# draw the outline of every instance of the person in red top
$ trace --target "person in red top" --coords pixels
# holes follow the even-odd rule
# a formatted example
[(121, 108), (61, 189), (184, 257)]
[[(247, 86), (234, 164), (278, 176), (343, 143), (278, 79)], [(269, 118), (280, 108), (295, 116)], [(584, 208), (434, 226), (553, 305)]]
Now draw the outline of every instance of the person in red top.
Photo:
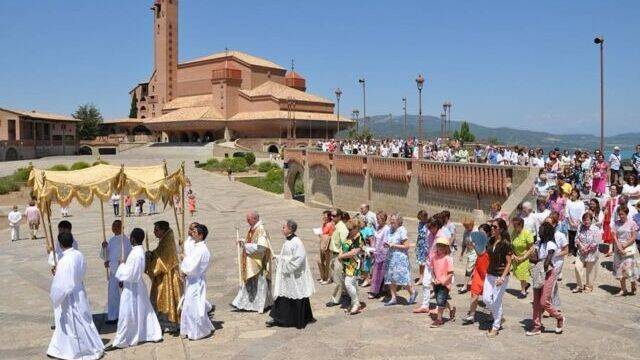
[(487, 224), (481, 224), (477, 231), (471, 233), (471, 239), (474, 244), (477, 254), (477, 260), (472, 274), (470, 287), (471, 301), (469, 310), (466, 317), (463, 321), (463, 325), (468, 325), (475, 322), (475, 315), (478, 304), (478, 299), (483, 293), (484, 282), (489, 264), (489, 257), (486, 251), (486, 246), (488, 242), (488, 235), (491, 230), (490, 226)]
[(332, 220), (332, 214), (330, 210), (325, 210), (322, 214), (322, 233), (320, 236), (320, 259), (318, 264), (320, 275), (320, 284), (324, 285), (331, 283), (330, 269), (331, 253), (329, 246), (332, 235), (335, 229), (335, 226)]
[(606, 254), (607, 258), (611, 256), (613, 252), (613, 239), (611, 231), (611, 220), (615, 210), (618, 205), (618, 197), (619, 193), (618, 188), (615, 184), (610, 187), (610, 197), (606, 201), (604, 208), (604, 217), (602, 225), (603, 230), (602, 237), (603, 242), (608, 245), (608, 250)]
[(439, 327), (444, 324), (442, 316), (445, 308), (450, 309), (450, 321), (454, 320), (455, 316), (455, 307), (451, 306), (448, 300), (453, 276), (453, 261), (450, 252), (450, 246), (448, 238), (438, 238), (435, 244), (436, 250), (430, 254), (431, 259), (430, 264), (432, 268), (433, 274), (432, 284), (437, 306), (437, 318), (431, 325), (432, 328)]

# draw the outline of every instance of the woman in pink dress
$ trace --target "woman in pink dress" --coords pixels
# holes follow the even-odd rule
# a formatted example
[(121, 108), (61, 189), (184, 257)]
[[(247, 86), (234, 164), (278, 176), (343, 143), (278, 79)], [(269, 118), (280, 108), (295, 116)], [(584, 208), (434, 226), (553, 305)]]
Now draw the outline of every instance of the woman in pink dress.
[(196, 199), (194, 194), (191, 189), (189, 189), (187, 194), (188, 208), (190, 214), (193, 218), (193, 216), (196, 210)]
[(594, 166), (593, 171), (592, 190), (596, 195), (598, 197), (602, 196), (606, 191), (608, 168), (608, 164), (604, 161), (604, 157), (601, 153), (597, 156), (597, 160)]
[(372, 277), (369, 292), (369, 299), (377, 298), (383, 294), (383, 285), (385, 273), (386, 272), (385, 265), (387, 254), (387, 249), (384, 245), (388, 242), (389, 232), (390, 227), (387, 223), (387, 215), (384, 211), (377, 212), (377, 216), (378, 227), (375, 232), (374, 239), (374, 244), (370, 244), (374, 248), (373, 257), (373, 265), (371, 271), (371, 275)]

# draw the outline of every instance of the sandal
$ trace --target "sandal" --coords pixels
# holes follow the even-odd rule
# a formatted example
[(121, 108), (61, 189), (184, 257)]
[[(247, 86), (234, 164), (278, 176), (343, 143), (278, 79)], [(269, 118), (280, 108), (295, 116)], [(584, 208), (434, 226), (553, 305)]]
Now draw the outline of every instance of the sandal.
[(430, 326), (432, 328), (438, 328), (444, 324), (445, 323), (441, 320), (435, 320), (435, 322), (434, 320)]
[(579, 287), (577, 287), (571, 290), (573, 291), (570, 292), (574, 293), (578, 293), (583, 292), (583, 289)]
[(449, 312), (449, 321), (453, 322), (454, 321), (455, 321), (456, 310), (457, 310), (455, 306), (454, 307), (453, 306)]

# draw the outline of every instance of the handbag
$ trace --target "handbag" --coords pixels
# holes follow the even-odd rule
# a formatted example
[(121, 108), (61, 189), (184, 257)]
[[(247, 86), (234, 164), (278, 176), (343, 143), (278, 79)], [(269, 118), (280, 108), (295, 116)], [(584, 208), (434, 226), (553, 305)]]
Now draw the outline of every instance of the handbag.
[(546, 273), (544, 270), (544, 261), (539, 261), (535, 263), (531, 269), (531, 284), (534, 289), (541, 289), (544, 285), (546, 277)]

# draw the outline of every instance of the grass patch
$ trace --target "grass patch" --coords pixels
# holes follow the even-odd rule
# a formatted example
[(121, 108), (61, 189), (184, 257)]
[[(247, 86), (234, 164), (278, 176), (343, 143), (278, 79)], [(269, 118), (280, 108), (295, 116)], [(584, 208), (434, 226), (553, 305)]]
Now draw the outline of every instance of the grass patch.
[(78, 170), (88, 168), (92, 166), (86, 162), (82, 161), (78, 161), (80, 162), (76, 162), (71, 165), (70, 170)]
[(67, 171), (69, 170), (68, 166), (67, 166), (63, 164), (58, 164), (49, 168), (49, 170), (56, 171)]
[(266, 161), (264, 162), (260, 162), (257, 166), (257, 168), (258, 172), (265, 173), (273, 169), (279, 168), (279, 166), (275, 163), (270, 161)]
[(270, 192), (278, 194), (282, 194), (284, 191), (284, 181), (283, 170), (278, 168), (279, 169), (273, 169), (267, 172), (266, 176), (262, 177), (249, 177), (241, 178), (235, 179), (241, 182), (261, 189)]
[(21, 187), (27, 182), (29, 175), (29, 168), (18, 168), (13, 174), (8, 176), (0, 177), (0, 194), (6, 194), (15, 191), (19, 191)]
[(242, 157), (236, 157), (234, 158), (226, 158), (221, 161), (213, 158), (208, 160), (200, 166), (205, 170), (210, 171), (226, 171), (231, 170), (232, 173), (244, 172), (247, 171), (248, 166), (246, 160)]

